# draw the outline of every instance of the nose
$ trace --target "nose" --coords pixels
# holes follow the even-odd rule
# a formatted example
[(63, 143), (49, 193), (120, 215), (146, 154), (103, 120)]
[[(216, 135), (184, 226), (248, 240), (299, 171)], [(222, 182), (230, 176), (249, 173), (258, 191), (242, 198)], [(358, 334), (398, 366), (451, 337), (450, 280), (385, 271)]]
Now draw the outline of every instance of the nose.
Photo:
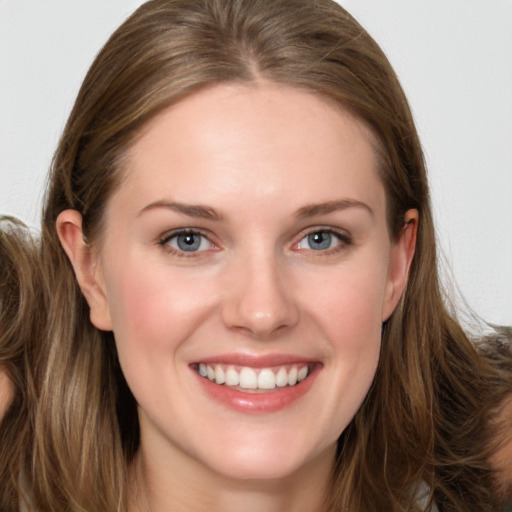
[(244, 258), (232, 269), (227, 279), (222, 310), (223, 321), (228, 328), (239, 331), (256, 339), (267, 340), (297, 324), (299, 317), (299, 312), (293, 292), (292, 282), (280, 268), (275, 258), (263, 256), (259, 257), (253, 254), (250, 258)]

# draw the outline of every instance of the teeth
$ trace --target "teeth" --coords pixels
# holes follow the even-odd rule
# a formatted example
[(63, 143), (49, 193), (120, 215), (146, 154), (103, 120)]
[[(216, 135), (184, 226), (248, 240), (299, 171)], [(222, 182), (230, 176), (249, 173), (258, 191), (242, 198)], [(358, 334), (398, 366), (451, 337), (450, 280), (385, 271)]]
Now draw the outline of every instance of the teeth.
[(215, 380), (217, 384), (221, 384), (225, 383), (225, 374), (221, 366), (220, 365), (216, 365), (214, 373), (215, 373)]
[(241, 388), (248, 389), (258, 389), (258, 379), (255, 371), (250, 368), (246, 367), (241, 370), (240, 375), (240, 382), (239, 384)]
[(292, 367), (292, 368), (288, 374), (288, 384), (291, 386), (295, 385), (297, 382), (297, 378), (298, 372), (296, 367)]
[(257, 382), (259, 389), (274, 389), (276, 386), (276, 378), (273, 372), (269, 369), (264, 369), (259, 373)]
[(298, 372), (297, 378), (298, 382), (302, 382), (307, 377), (308, 373), (308, 368), (306, 367), (302, 367)]
[(231, 386), (238, 386), (240, 381), (240, 377), (238, 373), (233, 367), (229, 367), (226, 372), (226, 382), (225, 380), (226, 385)]
[(285, 368), (279, 368), (281, 369), (277, 372), (275, 380), (276, 386), (281, 387), (288, 385), (288, 376), (287, 372)]
[(223, 384), (234, 387), (238, 386), (243, 389), (260, 389), (269, 390), (289, 386), (293, 386), (301, 382), (307, 378), (310, 372), (310, 367), (306, 365), (293, 365), (277, 369), (264, 368), (257, 370), (250, 367), (242, 367), (238, 370), (232, 365), (228, 366), (218, 364), (212, 365), (200, 363), (197, 370), (200, 375), (219, 385)]

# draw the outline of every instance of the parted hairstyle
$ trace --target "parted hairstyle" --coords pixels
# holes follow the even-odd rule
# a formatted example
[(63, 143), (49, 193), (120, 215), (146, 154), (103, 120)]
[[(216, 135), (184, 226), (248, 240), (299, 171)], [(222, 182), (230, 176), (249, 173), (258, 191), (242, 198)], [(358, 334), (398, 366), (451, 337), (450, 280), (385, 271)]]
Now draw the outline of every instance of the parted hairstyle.
[[(396, 311), (383, 326), (381, 356), (375, 380), (361, 408), (339, 439), (337, 457), (324, 510), (356, 512), (421, 510), (414, 496), (420, 487), (430, 489), (426, 499), (443, 511), (496, 510), (487, 453), (489, 430), (486, 421), (490, 377), (494, 370), (479, 354), (447, 306), (438, 281), (436, 243), (423, 154), (408, 103), (390, 63), (376, 43), (352, 16), (332, 0), (151, 0), (140, 7), (114, 33), (97, 56), (83, 82), (53, 160), (46, 193), (39, 252), (45, 289), (48, 293), (43, 329), (37, 330), (37, 346), (31, 355), (37, 398), (30, 412), (31, 435), (14, 479), (0, 483), (8, 489), (22, 481), (30, 511), (114, 512), (127, 510), (127, 470), (140, 445), (136, 405), (119, 368), (113, 334), (97, 330), (89, 321), (89, 310), (56, 234), (56, 219), (63, 210), (74, 209), (82, 214), (84, 235), (89, 245), (101, 244), (105, 204), (122, 182), (126, 155), (148, 122), (164, 109), (202, 88), (221, 83), (257, 84), (263, 80), (312, 92), (363, 121), (377, 138), (378, 172), (386, 193), (388, 226), (392, 241), (402, 233), (405, 212), (414, 207), (419, 213), (417, 246), (407, 286)], [(7, 493), (3, 511), (19, 511), (23, 498)]]

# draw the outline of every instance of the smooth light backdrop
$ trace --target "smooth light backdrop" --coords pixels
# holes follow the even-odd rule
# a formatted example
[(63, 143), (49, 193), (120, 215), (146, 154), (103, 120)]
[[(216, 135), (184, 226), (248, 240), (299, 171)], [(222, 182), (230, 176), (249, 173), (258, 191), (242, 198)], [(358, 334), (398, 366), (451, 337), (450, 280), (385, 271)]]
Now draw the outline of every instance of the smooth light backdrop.
[[(443, 258), (442, 264), (447, 283), (455, 282), (471, 308), (491, 323), (512, 325), (512, 0), (339, 0), (363, 24), (383, 48), (398, 73), (411, 104), (423, 143), (429, 169), (433, 200)], [(0, 213), (17, 216), (37, 228), (43, 187), (50, 160), (82, 79), (94, 56), (110, 34), (132, 10), (143, 2), (139, 0), (0, 0)]]

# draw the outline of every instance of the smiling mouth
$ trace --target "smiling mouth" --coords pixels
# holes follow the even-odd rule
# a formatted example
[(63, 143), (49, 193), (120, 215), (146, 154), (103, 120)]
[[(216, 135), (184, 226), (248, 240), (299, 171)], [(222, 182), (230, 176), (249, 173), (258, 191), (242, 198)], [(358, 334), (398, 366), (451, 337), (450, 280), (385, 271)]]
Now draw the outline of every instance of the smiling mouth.
[(199, 363), (192, 365), (192, 368), (202, 377), (215, 384), (224, 386), (247, 393), (276, 391), (282, 389), (293, 387), (297, 385), (308, 378), (313, 370), (314, 364), (295, 364), (287, 365), (271, 368), (255, 368), (244, 366), (240, 366), (220, 364), (211, 364)]

